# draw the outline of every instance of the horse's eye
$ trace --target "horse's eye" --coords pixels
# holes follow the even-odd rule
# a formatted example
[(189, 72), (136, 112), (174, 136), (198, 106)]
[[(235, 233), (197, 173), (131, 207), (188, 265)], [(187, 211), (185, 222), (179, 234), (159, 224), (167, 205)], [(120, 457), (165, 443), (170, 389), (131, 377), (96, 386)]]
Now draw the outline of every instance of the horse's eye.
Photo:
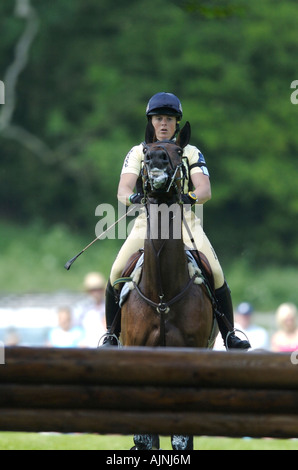
[(178, 154), (180, 155), (184, 154), (183, 153), (182, 149), (178, 149)]
[(145, 147), (143, 149), (143, 153), (146, 154), (148, 149)]

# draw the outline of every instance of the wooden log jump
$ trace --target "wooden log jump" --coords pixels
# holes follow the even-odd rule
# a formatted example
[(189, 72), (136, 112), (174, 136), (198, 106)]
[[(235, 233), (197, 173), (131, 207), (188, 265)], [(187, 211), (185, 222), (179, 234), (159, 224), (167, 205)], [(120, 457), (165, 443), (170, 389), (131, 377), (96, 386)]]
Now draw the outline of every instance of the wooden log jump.
[(179, 434), (292, 438), (298, 436), (298, 365), (292, 364), (290, 354), (282, 354), (259, 352), (221, 352), (193, 349), (157, 348), (65, 349), (13, 347), (5, 349), (5, 364), (0, 366), (0, 431), (23, 431), (38, 432), (45, 431), (111, 434), (157, 433), (162, 435)]

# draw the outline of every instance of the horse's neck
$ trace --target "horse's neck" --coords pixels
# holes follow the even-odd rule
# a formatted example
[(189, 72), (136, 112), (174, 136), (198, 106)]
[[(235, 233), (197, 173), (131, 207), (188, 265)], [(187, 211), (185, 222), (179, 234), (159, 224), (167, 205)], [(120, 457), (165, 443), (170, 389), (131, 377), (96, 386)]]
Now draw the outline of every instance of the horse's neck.
[(162, 290), (166, 297), (176, 295), (185, 284), (188, 277), (188, 272), (182, 233), (181, 211), (179, 206), (173, 208), (173, 214), (169, 215), (168, 211), (162, 212), (157, 218), (153, 212), (151, 207), (150, 215), (147, 226), (147, 236), (144, 247), (145, 252), (144, 263), (144, 271), (143, 275), (144, 283), (150, 291), (160, 292)]

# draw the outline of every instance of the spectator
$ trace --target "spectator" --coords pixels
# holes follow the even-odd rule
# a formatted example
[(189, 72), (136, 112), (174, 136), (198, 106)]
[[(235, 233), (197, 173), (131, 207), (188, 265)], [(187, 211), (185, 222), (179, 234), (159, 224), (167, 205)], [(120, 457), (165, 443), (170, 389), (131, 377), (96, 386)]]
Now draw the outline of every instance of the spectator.
[(252, 349), (261, 349), (270, 350), (270, 340), (268, 332), (263, 328), (257, 325), (253, 322), (253, 318), (254, 308), (249, 302), (243, 302), (238, 305), (235, 314), (236, 328), (239, 328), (248, 338), (250, 342)]
[[(241, 302), (238, 306), (235, 312), (235, 328), (241, 331), (248, 339), (251, 345), (251, 349), (261, 349), (270, 350), (270, 344), (269, 335), (267, 331), (263, 328), (254, 324), (253, 319), (253, 314), (254, 310), (252, 305), (247, 302)], [(214, 350), (225, 350), (219, 335), (218, 336), (215, 343)], [(241, 334), (238, 331), (239, 337)]]
[(61, 307), (58, 311), (58, 325), (51, 330), (49, 334), (48, 346), (57, 347), (77, 347), (82, 345), (83, 335), (83, 330), (77, 326), (73, 326), (72, 319), (71, 310), (67, 307)]
[(105, 309), (105, 293), (106, 281), (102, 274), (95, 272), (89, 272), (84, 279), (84, 289), (87, 295), (87, 299), (75, 308), (75, 323), (82, 328), (85, 334), (84, 341), (85, 347), (97, 347), (100, 339), (106, 332)]
[(297, 307), (292, 303), (282, 303), (278, 308), (276, 312), (276, 318), (278, 329), (272, 337), (271, 342), (271, 347), (272, 351), (277, 352), (290, 352), (298, 350), (298, 339), (297, 316)]
[(20, 345), (21, 341), (20, 342), (20, 337), (17, 330), (13, 325), (6, 330), (6, 333), (4, 341), (5, 346), (15, 346)]

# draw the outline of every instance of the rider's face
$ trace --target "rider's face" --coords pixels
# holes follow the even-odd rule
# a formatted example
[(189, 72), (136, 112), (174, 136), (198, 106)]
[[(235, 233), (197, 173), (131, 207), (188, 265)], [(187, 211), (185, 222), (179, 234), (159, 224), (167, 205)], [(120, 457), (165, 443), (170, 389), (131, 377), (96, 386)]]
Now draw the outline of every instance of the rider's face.
[(155, 130), (155, 132), (157, 140), (168, 140), (172, 138), (175, 132), (176, 128), (176, 119), (174, 116), (162, 115), (155, 115), (153, 116), (152, 117), (152, 123)]

